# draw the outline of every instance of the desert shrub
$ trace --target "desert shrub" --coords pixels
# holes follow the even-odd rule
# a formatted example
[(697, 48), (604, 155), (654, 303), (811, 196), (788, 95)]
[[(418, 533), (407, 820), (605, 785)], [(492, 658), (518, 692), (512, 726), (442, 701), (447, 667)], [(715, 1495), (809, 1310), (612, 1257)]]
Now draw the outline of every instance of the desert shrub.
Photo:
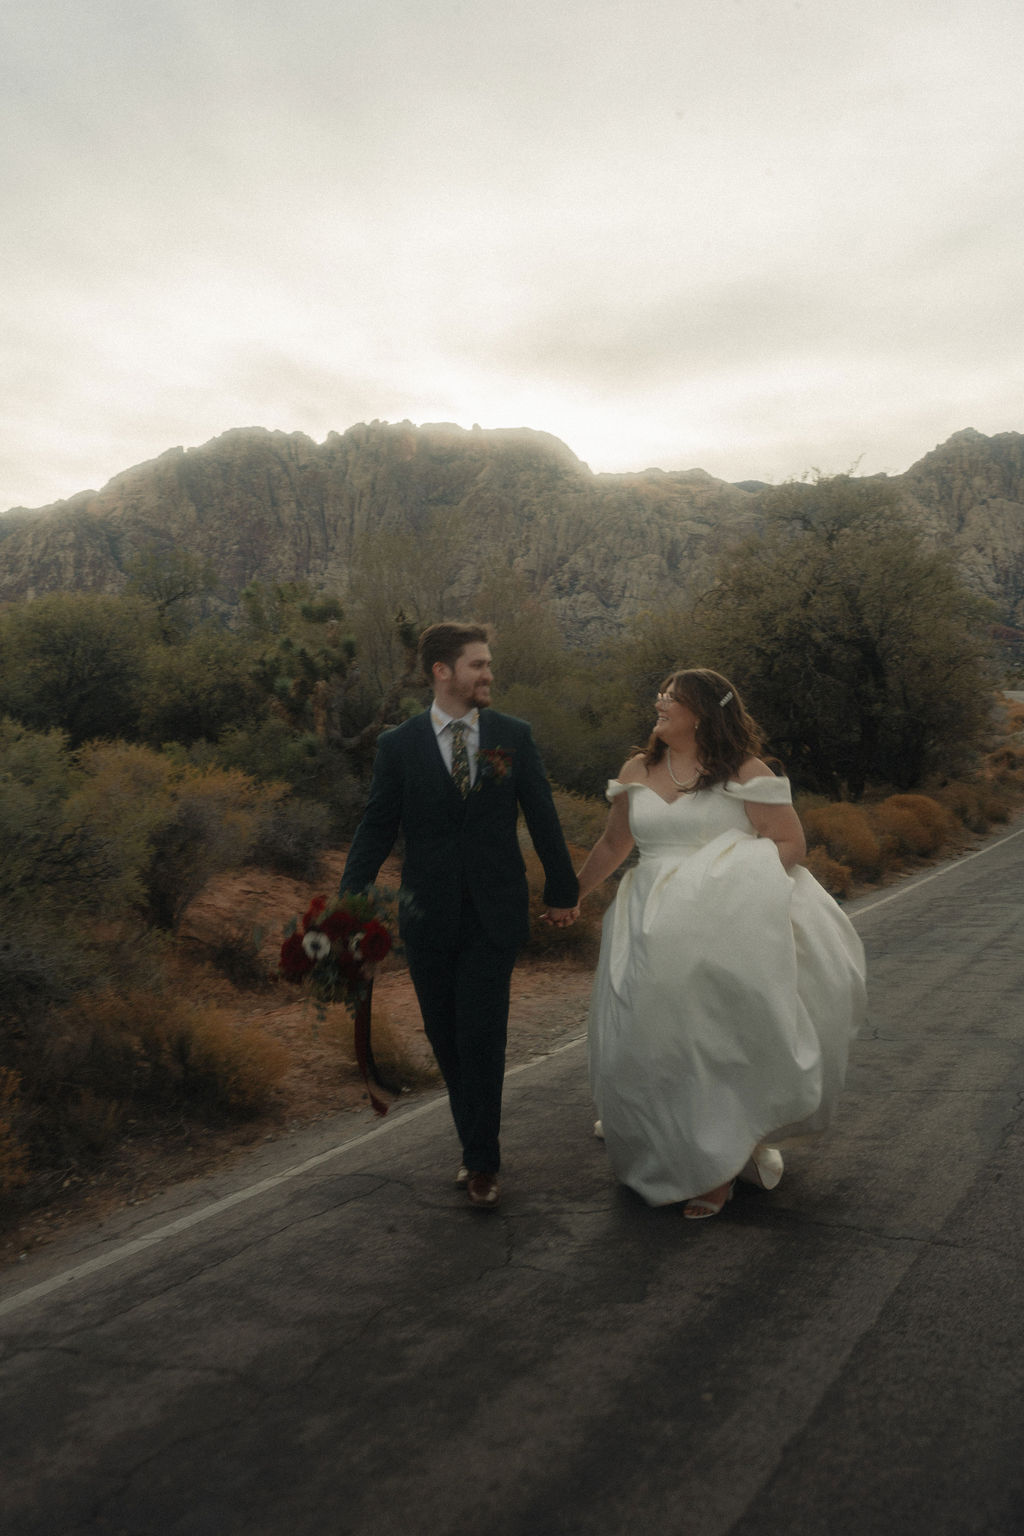
[(995, 781), (987, 781), (982, 785), (980, 799), (982, 811), (989, 823), (1003, 824), (1009, 820), (1019, 806), (1019, 799), (1008, 786)]
[(884, 863), (883, 850), (864, 807), (843, 802), (835, 802), (803, 810), (803, 822), (809, 849), (822, 845), (830, 857), (839, 863), (847, 865), (853, 874), (863, 879), (873, 880), (880, 876)]
[(904, 808), (883, 803), (873, 809), (872, 821), (880, 842), (886, 863), (897, 864), (901, 855), (916, 854), (920, 851), (917, 844), (925, 838), (920, 824), (912, 812)]
[(991, 824), (985, 809), (986, 798), (980, 783), (957, 780), (933, 789), (930, 795), (962, 825), (970, 831), (979, 834), (988, 830)]
[(289, 1055), (283, 1043), (264, 1034), (254, 1027), (235, 1024), (224, 1011), (207, 1008), (193, 1011), (186, 1030), (179, 1038), (179, 1047), (184, 1059), (184, 1087), (189, 1102), (207, 1106), (217, 1111), (243, 1117), (259, 1114), (268, 1107), (279, 1084), (289, 1069)]
[(260, 824), (251, 853), (252, 861), (283, 875), (312, 884), (319, 879), (322, 852), (330, 845), (332, 837), (332, 818), (329, 808), (317, 801), (289, 795), (269, 806)]
[(214, 749), (201, 749), (195, 760), (197, 764), (239, 769), (261, 782), (287, 784), (297, 800), (319, 803), (328, 812), (331, 839), (350, 837), (362, 815), (367, 793), (366, 784), (354, 773), (349, 758), (341, 750), (311, 732), (299, 732), (284, 719), (272, 717), (253, 727), (224, 732)]
[[(157, 1109), (211, 1110), (248, 1116), (265, 1108), (288, 1067), (287, 1049), (252, 1026), (235, 1025), (220, 1009), (190, 1003), (167, 992), (107, 989), (82, 998), (53, 1019), (50, 1041), (34, 1087), (40, 1101), (62, 1101), (67, 1084), (75, 1085), (70, 1100), (60, 1104), (62, 1125), (80, 1145), (89, 1139), (83, 1132), (87, 1108), (92, 1105), (91, 1133), (112, 1106)], [(68, 1101), (75, 1106), (69, 1118)]]
[(83, 1155), (89, 1162), (100, 1157), (109, 1150), (122, 1133), (126, 1116), (125, 1106), (86, 1087), (78, 1089), (62, 1104), (60, 1123), (60, 1139), (65, 1155), (74, 1159)]
[(632, 726), (611, 683), (597, 667), (563, 656), (564, 665), (557, 681), (540, 688), (519, 683), (501, 691), (499, 707), (530, 721), (542, 757), (552, 782), (585, 796), (601, 796), (608, 778), (617, 773), (629, 750)]
[(201, 946), (201, 953), (217, 971), (228, 979), (235, 988), (242, 991), (263, 991), (273, 986), (277, 974), (270, 971), (260, 949), (263, 934), (260, 928), (245, 930), (239, 929), (222, 935), (214, 942)]
[(852, 872), (849, 866), (841, 863), (831, 857), (820, 843), (810, 849), (803, 861), (804, 865), (826, 890), (834, 897), (840, 899), (848, 896), (852, 883)]
[(156, 747), (167, 742), (189, 744), (202, 739), (214, 741), (226, 731), (242, 727), (263, 713), (265, 702), (251, 675), (251, 658), (244, 644), (235, 636), (208, 625), (174, 645), (153, 645), (146, 651), (139, 687), (138, 737)]
[(890, 840), (896, 851), (923, 857), (934, 855), (953, 840), (955, 833), (955, 822), (948, 809), (928, 796), (913, 794), (891, 796), (870, 809), (872, 822), (884, 840)]
[(10, 605), (0, 616), (0, 711), (10, 714), (31, 730), (45, 731), (56, 727), (65, 732), (73, 746), (94, 738), (110, 739), (134, 734), (138, 719), (138, 692), (145, 651), (155, 634), (155, 613), (151, 605), (137, 598), (85, 592), (50, 592), (30, 601)]
[(1023, 796), (1020, 787), (1013, 781), (979, 777), (974, 779), (953, 781), (930, 791), (931, 797), (935, 799), (972, 833), (981, 834), (991, 829), (992, 825), (1005, 823), (1020, 808)]
[(104, 960), (97, 933), (98, 918), (108, 922), (126, 914), (142, 895), (140, 868), (144, 847), (116, 815), (96, 818), (80, 796), (83, 775), (61, 732), (31, 732), (9, 719), (0, 721), (0, 1006), (0, 1039), (6, 1034), (3, 1021), (42, 1009), (87, 984)]
[(151, 856), (146, 873), (149, 918), (160, 928), (175, 928), (184, 910), (213, 874), (246, 863), (257, 840), (262, 812), (273, 792), (269, 786), (258, 786), (237, 771), (210, 770), (204, 773), (185, 775), (171, 787), (170, 804), (150, 835)]
[(246, 863), (273, 808), (287, 794), (284, 785), (259, 784), (240, 770), (196, 766), (136, 745), (92, 743), (78, 755), (88, 776), (77, 801), (94, 826), (115, 839), (128, 840), (138, 856), (145, 916), (160, 929), (173, 929), (191, 900), (214, 874)]

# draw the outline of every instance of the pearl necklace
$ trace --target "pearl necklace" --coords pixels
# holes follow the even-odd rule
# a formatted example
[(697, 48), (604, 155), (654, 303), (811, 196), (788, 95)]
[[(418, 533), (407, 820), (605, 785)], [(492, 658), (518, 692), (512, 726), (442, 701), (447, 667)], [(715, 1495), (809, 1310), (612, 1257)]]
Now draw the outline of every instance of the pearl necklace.
[(687, 792), (692, 790), (696, 785), (699, 780), (701, 772), (699, 768), (693, 779), (689, 782), (685, 783), (677, 779), (672, 768), (671, 748), (666, 746), (667, 756), (667, 766), (669, 775), (674, 785), (681, 791)]

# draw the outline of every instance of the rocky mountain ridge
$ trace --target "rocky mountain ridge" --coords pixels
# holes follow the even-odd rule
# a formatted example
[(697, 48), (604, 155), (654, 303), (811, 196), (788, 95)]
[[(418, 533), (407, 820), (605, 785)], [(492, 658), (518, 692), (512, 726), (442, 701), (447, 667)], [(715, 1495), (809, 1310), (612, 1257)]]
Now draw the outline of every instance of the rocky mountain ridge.
[[(762, 490), (756, 483), (728, 484), (699, 470), (595, 475), (559, 440), (540, 431), (374, 422), (329, 435), (322, 445), (301, 433), (236, 428), (195, 449), (176, 448), (114, 477), (107, 485), (44, 509), (13, 509), (0, 517), (0, 604), (56, 590), (120, 591), (133, 557), (152, 549), (183, 548), (211, 562), (221, 581), (213, 605), (230, 618), (249, 581), (303, 581), (352, 601), (377, 551), (390, 551), (408, 567), (410, 580), (425, 580), (433, 562), (440, 574), (437, 602), (453, 613), (472, 600), (487, 572), (517, 572), (526, 588), (550, 601), (571, 641), (586, 644), (614, 632), (637, 610), (680, 599), (709, 572), (723, 547), (759, 522)], [(989, 438), (971, 429), (958, 433), (890, 482), (932, 540), (952, 546), (970, 585), (995, 600), (1006, 623), (1024, 620), (1024, 436), (1010, 432)]]

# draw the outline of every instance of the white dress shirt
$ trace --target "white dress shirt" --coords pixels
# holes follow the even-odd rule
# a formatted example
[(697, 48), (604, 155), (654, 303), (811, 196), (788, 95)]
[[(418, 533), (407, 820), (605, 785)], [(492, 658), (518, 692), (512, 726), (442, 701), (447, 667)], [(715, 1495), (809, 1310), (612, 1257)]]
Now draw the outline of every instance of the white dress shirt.
[[(435, 702), (430, 709), (431, 721), (446, 768), (451, 774), (452, 764), (453, 741), (450, 727), (456, 718), (445, 713)], [(471, 786), (476, 782), (477, 772), (477, 758), (479, 746), (479, 711), (475, 708), (461, 718), (466, 727), (465, 740), (468, 754)]]

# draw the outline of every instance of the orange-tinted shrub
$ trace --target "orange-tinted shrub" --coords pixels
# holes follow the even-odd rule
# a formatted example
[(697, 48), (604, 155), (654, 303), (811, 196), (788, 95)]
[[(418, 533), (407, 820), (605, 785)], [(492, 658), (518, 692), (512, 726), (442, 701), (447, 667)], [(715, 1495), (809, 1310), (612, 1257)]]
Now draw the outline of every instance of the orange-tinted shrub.
[(833, 860), (848, 867), (853, 874), (869, 880), (878, 878), (884, 866), (883, 851), (865, 808), (844, 802), (838, 802), (804, 810), (802, 819), (809, 848), (822, 846)]
[(1014, 775), (1024, 768), (1024, 750), (1010, 746), (1004, 746), (990, 755), (988, 761), (990, 768), (999, 773), (1007, 772)]
[(849, 866), (838, 862), (830, 856), (822, 845), (817, 845), (810, 849), (802, 862), (819, 883), (832, 895), (837, 898), (847, 897), (852, 884), (852, 872)]
[(181, 1044), (184, 1060), (186, 1090), (190, 1099), (206, 1102), (223, 1111), (244, 1116), (257, 1114), (269, 1104), (276, 1088), (288, 1071), (289, 1055), (284, 1044), (253, 1027), (235, 1024), (223, 1011), (207, 1008), (195, 1011)]
[[(287, 1047), (252, 1026), (235, 1024), (222, 1010), (135, 988), (123, 992), (107, 991), (84, 996), (56, 1019), (47, 1067), (49, 1082), (70, 1081), (76, 1084), (75, 1111), (84, 1143), (100, 1140), (114, 1129), (108, 1122), (108, 1106), (203, 1107), (242, 1115), (255, 1114), (266, 1106), (289, 1067)], [(46, 1082), (37, 1087), (46, 1093)]]
[(980, 785), (963, 781), (952, 781), (932, 791), (932, 797), (966, 828), (975, 833), (982, 833), (989, 829), (990, 823), (984, 807), (984, 798)]
[(935, 854), (952, 841), (955, 834), (955, 821), (947, 808), (928, 796), (912, 794), (903, 794), (889, 797), (871, 809), (871, 817), (875, 827), (882, 835), (883, 841), (889, 840), (894, 850), (924, 857)]

